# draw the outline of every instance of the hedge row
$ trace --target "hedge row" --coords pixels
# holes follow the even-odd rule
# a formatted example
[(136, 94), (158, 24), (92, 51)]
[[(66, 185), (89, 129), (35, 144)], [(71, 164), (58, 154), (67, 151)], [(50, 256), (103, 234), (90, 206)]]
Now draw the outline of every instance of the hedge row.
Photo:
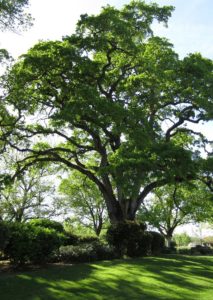
[(146, 232), (146, 226), (143, 224), (131, 221), (124, 222), (113, 225), (110, 226), (107, 232), (106, 238), (109, 244), (115, 248), (117, 252), (120, 256), (126, 255), (130, 257), (134, 257), (155, 254), (153, 255), (159, 254), (162, 250), (165, 244), (164, 237), (160, 234), (156, 232)]
[(27, 262), (39, 264), (49, 261), (78, 262), (90, 262), (90, 261), (120, 258), (126, 255), (130, 257), (134, 257), (160, 253), (164, 246), (164, 239), (158, 232), (147, 232), (144, 224), (129, 221), (110, 226), (107, 231), (106, 238), (107, 243), (100, 242), (99, 238), (93, 237), (88, 237), (84, 238), (76, 236), (71, 233), (65, 233), (63, 227), (60, 223), (48, 220), (34, 220), (28, 223), (14, 223), (0, 222), (0, 252), (3, 252), (6, 257), (10, 259), (12, 263), (19, 265)]
[(11, 223), (0, 221), (0, 251), (3, 252), (6, 257), (10, 259), (13, 264), (18, 265), (22, 265), (27, 262), (34, 263), (44, 263), (48, 260), (52, 253), (60, 247), (63, 242), (64, 238), (63, 233), (47, 226), (42, 226), (41, 224), (29, 223)]
[(82, 243), (78, 245), (74, 245), (64, 246), (60, 247), (59, 252), (59, 258), (58, 256), (59, 261), (61, 261), (65, 263), (74, 263), (89, 262), (101, 260), (109, 260), (114, 259), (119, 257), (114, 250), (115, 249), (109, 246), (109, 245), (104, 243), (100, 241), (96, 241), (94, 242), (86, 243)]

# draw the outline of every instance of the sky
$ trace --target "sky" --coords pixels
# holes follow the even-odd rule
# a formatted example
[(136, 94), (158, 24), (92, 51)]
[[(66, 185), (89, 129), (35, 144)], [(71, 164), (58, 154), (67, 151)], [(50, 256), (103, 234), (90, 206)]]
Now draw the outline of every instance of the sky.
[[(30, 0), (30, 6), (28, 10), (34, 18), (34, 25), (28, 31), (19, 33), (9, 32), (0, 33), (0, 48), (6, 48), (11, 54), (15, 58), (24, 53), (40, 40), (56, 40), (60, 39), (64, 36), (74, 33), (75, 29), (75, 25), (78, 20), (80, 15), (85, 13), (92, 14), (96, 14), (100, 11), (101, 7), (109, 4), (118, 8), (129, 2), (129, 0), (41, 0)], [(168, 23), (168, 29), (159, 24), (155, 24), (153, 27), (155, 34), (168, 38), (173, 45), (175, 50), (182, 58), (190, 53), (199, 52), (205, 57), (213, 59), (213, 0), (155, 0), (160, 5), (173, 5), (175, 9)], [(212, 134), (212, 123), (203, 129), (204, 134), (211, 138)], [(152, 2), (148, 0), (145, 2), (149, 3)]]
[[(0, 33), (0, 47), (8, 49), (15, 58), (24, 53), (31, 47), (40, 40), (52, 40), (61, 39), (62, 36), (68, 35), (73, 33), (75, 29), (75, 25), (80, 15), (85, 13), (92, 14), (96, 14), (100, 11), (101, 7), (109, 4), (117, 7), (121, 7), (125, 4), (129, 2), (129, 0), (44, 0), (30, 0), (30, 6), (28, 10), (30, 11), (35, 20), (34, 25), (30, 30), (19, 34), (8, 32)], [(176, 51), (181, 58), (189, 53), (196, 52), (201, 52), (203, 56), (213, 59), (213, 0), (155, 0), (160, 5), (171, 5), (176, 7), (174, 12), (168, 23), (168, 29), (156, 23), (154, 29), (156, 34), (167, 37), (174, 45)], [(146, 0), (147, 4), (152, 1)]]

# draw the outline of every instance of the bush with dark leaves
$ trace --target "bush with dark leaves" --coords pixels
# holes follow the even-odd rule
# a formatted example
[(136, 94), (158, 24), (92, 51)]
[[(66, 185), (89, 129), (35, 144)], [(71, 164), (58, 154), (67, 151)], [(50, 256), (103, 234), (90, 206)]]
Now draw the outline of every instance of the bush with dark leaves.
[(21, 223), (16, 222), (12, 223), (8, 223), (7, 226), (9, 233), (9, 238), (4, 250), (5, 255), (10, 259), (13, 264), (18, 265), (22, 265), (27, 262), (40, 264), (46, 262), (54, 251), (58, 249), (60, 246), (64, 237), (63, 234), (57, 232), (53, 229), (37, 226), (27, 223)]
[(151, 253), (154, 255), (160, 254), (162, 251), (165, 245), (165, 239), (163, 235), (157, 232), (153, 231), (149, 231), (149, 233), (150, 233), (152, 237), (151, 246)]
[(138, 256), (145, 255), (149, 254), (151, 250), (151, 244), (152, 236), (148, 233), (145, 232), (146, 227), (144, 224), (132, 221), (121, 222), (116, 224), (112, 224), (108, 229), (106, 234), (106, 238), (109, 244), (116, 249), (117, 254), (121, 256), (126, 255), (132, 257)]
[(59, 260), (66, 263), (78, 263), (95, 261), (100, 260), (110, 260), (118, 257), (114, 254), (114, 249), (113, 249), (108, 245), (104, 244), (100, 242), (94, 242), (92, 243), (82, 243), (78, 245), (64, 246), (60, 247), (59, 252)]

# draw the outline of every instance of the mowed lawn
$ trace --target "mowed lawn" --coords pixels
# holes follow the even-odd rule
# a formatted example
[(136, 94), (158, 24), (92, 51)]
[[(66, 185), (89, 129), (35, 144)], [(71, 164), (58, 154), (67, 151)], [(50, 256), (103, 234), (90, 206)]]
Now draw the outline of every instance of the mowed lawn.
[(117, 300), (126, 299), (130, 300), (134, 299), (147, 300), (169, 299), (173, 300), (177, 299), (186, 300), (213, 300), (213, 256), (209, 257), (202, 256), (167, 256), (163, 257), (151, 257), (136, 259), (118, 260), (101, 262), (88, 264), (70, 265), (56, 265), (34, 271), (18, 273), (8, 273), (0, 272), (0, 300), (67, 300), (71, 299), (76, 300), (116, 299)]

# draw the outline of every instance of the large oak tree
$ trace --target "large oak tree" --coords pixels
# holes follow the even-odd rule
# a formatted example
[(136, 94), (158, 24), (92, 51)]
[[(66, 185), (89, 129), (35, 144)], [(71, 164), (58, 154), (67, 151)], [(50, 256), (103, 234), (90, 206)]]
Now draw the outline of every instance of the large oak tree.
[[(154, 20), (166, 23), (174, 8), (168, 6), (160, 7), (156, 4), (147, 5), (142, 1), (133, 1), (119, 10), (107, 5), (98, 16), (82, 15), (77, 25), (75, 34), (65, 37), (60, 41), (40, 42), (31, 49), (15, 64), (5, 79), (5, 103), (10, 106), (10, 117), (2, 120), (2, 140), (8, 145), (26, 154), (25, 158), (18, 162), (18, 173), (37, 162), (54, 162), (79, 171), (95, 183), (103, 195), (111, 222), (134, 220), (136, 212), (147, 195), (154, 189), (168, 183), (192, 180), (202, 175), (201, 170), (205, 171), (204, 181), (211, 187), (212, 182), (211, 173), (206, 160), (200, 157), (199, 147), (207, 142), (201, 133), (193, 131), (187, 124), (192, 124), (210, 121), (213, 115), (212, 100), (213, 84), (212, 75), (213, 65), (211, 60), (203, 58), (200, 54), (192, 54), (180, 60), (172, 46), (166, 39), (154, 36), (151, 27)], [(8, 122), (12, 117), (13, 123), (11, 127)]]

